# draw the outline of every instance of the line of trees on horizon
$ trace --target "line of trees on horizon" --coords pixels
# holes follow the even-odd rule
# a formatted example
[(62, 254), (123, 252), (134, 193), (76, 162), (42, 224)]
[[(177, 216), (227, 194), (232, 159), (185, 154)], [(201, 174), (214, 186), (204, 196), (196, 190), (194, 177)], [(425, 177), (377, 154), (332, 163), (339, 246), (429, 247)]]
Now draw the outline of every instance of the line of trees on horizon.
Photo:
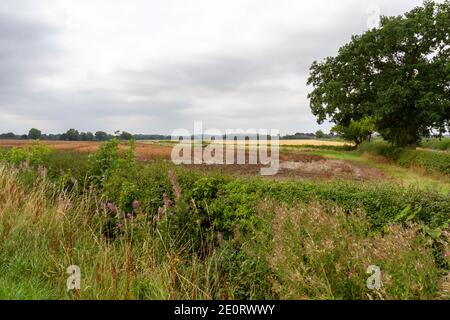
[[(124, 131), (117, 131), (112, 134), (102, 131), (98, 131), (94, 133), (90, 132), (81, 132), (75, 129), (70, 129), (66, 132), (61, 134), (44, 134), (41, 130), (34, 128), (29, 130), (28, 134), (18, 135), (12, 132), (0, 134), (0, 139), (7, 140), (38, 140), (61, 141), (107, 141), (115, 138), (121, 140), (171, 140), (171, 135), (153, 134), (134, 134)], [(333, 132), (329, 133), (325, 133), (321, 130), (319, 130), (314, 133), (302, 133), (288, 134), (280, 137), (280, 139), (287, 140), (302, 139), (328, 139), (336, 137)]]
[(81, 132), (75, 129), (69, 129), (67, 132), (59, 134), (43, 134), (41, 130), (34, 128), (29, 130), (28, 134), (18, 135), (12, 132), (0, 134), (0, 139), (7, 140), (5, 139), (18, 140), (39, 140), (62, 141), (107, 141), (115, 138), (121, 140), (170, 140), (170, 135), (148, 134), (134, 134), (124, 131), (117, 131), (112, 134), (102, 131), (96, 131), (95, 133), (89, 132)]

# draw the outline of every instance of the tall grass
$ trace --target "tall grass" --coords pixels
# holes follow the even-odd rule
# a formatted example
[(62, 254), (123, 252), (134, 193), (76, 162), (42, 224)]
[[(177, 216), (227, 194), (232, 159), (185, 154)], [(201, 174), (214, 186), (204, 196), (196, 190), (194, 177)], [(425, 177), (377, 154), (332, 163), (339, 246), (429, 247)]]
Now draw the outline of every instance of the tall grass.
[[(164, 226), (139, 228), (130, 223), (122, 234), (112, 239), (105, 235), (105, 224), (109, 214), (102, 201), (92, 190), (81, 195), (55, 189), (54, 183), (45, 177), (38, 177), (31, 188), (22, 184), (19, 177), (21, 171), (0, 167), (0, 238), (2, 245), (0, 252), (0, 298), (5, 299), (225, 299), (233, 298), (302, 299), (389, 299), (447, 298), (444, 288), (448, 288), (448, 278), (435, 262), (432, 249), (419, 225), (390, 225), (383, 234), (370, 232), (369, 222), (361, 210), (349, 214), (334, 205), (312, 203), (290, 208), (275, 202), (261, 202), (257, 207), (257, 215), (264, 222), (250, 234), (236, 234), (228, 241), (211, 242), (205, 255), (192, 254), (189, 242), (179, 242), (182, 230), (171, 234), (164, 232)], [(365, 269), (370, 264), (379, 264), (383, 272), (383, 288), (379, 291), (370, 291), (365, 286)], [(80, 292), (67, 292), (66, 287), (66, 268), (71, 265), (79, 265), (82, 273), (82, 286)]]
[[(405, 228), (399, 225), (389, 225), (382, 234), (378, 233), (370, 234), (370, 226), (364, 212), (356, 210), (349, 214), (337, 206), (327, 206), (317, 203), (306, 206), (302, 205), (292, 208), (266, 203), (261, 210), (266, 214), (273, 215), (271, 231), (274, 238), (274, 245), (269, 254), (269, 263), (278, 276), (274, 286), (282, 298), (295, 299), (308, 299), (312, 298), (327, 299), (429, 299), (436, 297), (440, 283), (446, 283), (446, 279), (440, 279), (441, 274), (434, 262), (433, 250), (426, 243), (426, 239), (419, 226), (412, 224)], [(380, 266), (382, 287), (379, 291), (371, 291), (366, 288), (367, 268), (372, 265)]]
[[(94, 193), (76, 196), (63, 192), (50, 198), (47, 191), (54, 188), (53, 183), (45, 179), (37, 181), (32, 189), (28, 189), (20, 184), (17, 172), (0, 167), (0, 238), (2, 245), (0, 252), (0, 263), (1, 281), (0, 298), (5, 299), (197, 299), (212, 299), (219, 289), (220, 279), (216, 279), (217, 262), (212, 258), (201, 261), (195, 256), (185, 256), (185, 248), (181, 246), (174, 248), (167, 245), (168, 241), (162, 239), (160, 233), (148, 227), (138, 242), (131, 235), (131, 230), (121, 237), (112, 241), (104, 236), (103, 222), (107, 213)], [(82, 273), (82, 290), (75, 296), (66, 290), (66, 268), (71, 265), (79, 265)]]

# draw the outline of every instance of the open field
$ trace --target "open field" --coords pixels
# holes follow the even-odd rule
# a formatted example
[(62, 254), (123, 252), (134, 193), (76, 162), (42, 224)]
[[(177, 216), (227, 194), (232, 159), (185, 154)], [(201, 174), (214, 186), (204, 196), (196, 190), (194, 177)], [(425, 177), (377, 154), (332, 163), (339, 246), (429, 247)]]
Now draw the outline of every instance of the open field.
[[(303, 153), (282, 151), (280, 155), (281, 167), (276, 177), (306, 178), (309, 179), (315, 178), (322, 179), (338, 178), (360, 180), (385, 180), (389, 178), (382, 171), (365, 165), (353, 162), (338, 160), (329, 160), (319, 155), (310, 155)], [(136, 156), (138, 160), (146, 162), (159, 159), (170, 160), (171, 156), (172, 146), (156, 142), (138, 142), (136, 145)], [(260, 169), (265, 166), (260, 164), (254, 165), (247, 164), (245, 165), (188, 165), (188, 167), (198, 169), (204, 171), (218, 171), (224, 173), (243, 175), (260, 175)], [(96, 142), (45, 141), (44, 144), (57, 151), (71, 152), (90, 153), (98, 150), (100, 143)], [(315, 145), (326, 146), (342, 146), (346, 144), (329, 141), (303, 140), (290, 140), (290, 142), (297, 146), (311, 146)], [(13, 147), (24, 148), (31, 145), (29, 141), (0, 140), (0, 147)], [(224, 149), (224, 158), (226, 157), (226, 153)], [(246, 157), (248, 162), (248, 150)]]
[[(437, 174), (428, 174), (419, 168), (412, 170), (400, 167), (386, 158), (352, 152), (322, 149), (315, 149), (314, 146), (327, 147), (325, 146), (340, 147), (348, 145), (342, 142), (311, 140), (285, 140), (280, 149), (280, 170), (274, 178), (327, 179), (327, 180), (336, 178), (366, 181), (388, 181), (392, 180), (409, 185), (416, 185), (420, 187), (432, 188), (446, 192), (450, 192), (450, 178)], [(161, 141), (141, 141), (136, 143), (136, 156), (138, 160), (145, 162), (157, 160), (170, 160), (173, 146), (173, 142)], [(216, 172), (241, 175), (259, 175), (262, 165), (247, 165), (190, 165), (186, 167), (208, 172)], [(98, 150), (101, 142), (44, 141), (45, 144), (56, 151), (69, 152), (92, 153)], [(21, 140), (0, 140), (0, 148), (9, 148), (13, 147), (24, 148), (31, 145), (31, 141)], [(120, 146), (123, 150), (125, 144)], [(248, 150), (246, 156), (248, 161)], [(224, 149), (224, 158), (226, 154)]]
[[(86, 153), (91, 153), (97, 151), (101, 143), (99, 142), (86, 142), (78, 141), (74, 142), (70, 141), (44, 141), (45, 145), (55, 150), (60, 151), (68, 151)], [(143, 160), (148, 160), (157, 158), (161, 158), (170, 159), (171, 147), (157, 144), (152, 144), (138, 143), (136, 147), (138, 156)], [(12, 147), (23, 148), (31, 145), (31, 141), (21, 140), (0, 140), (0, 147), (8, 148)]]
[[(354, 144), (350, 142), (331, 140), (326, 140), (304, 139), (300, 139), (298, 140), (279, 140), (279, 144), (282, 146), (350, 146)], [(246, 140), (248, 141), (240, 140), (234, 141), (236, 142), (230, 141), (226, 141), (226, 144), (249, 145), (255, 145), (259, 142), (255, 140)], [(166, 141), (139, 141), (142, 143), (153, 144), (172, 145), (178, 142), (168, 140)]]
[(297, 146), (342, 146), (349, 145), (349, 146), (353, 145), (353, 143), (340, 141), (328, 140), (316, 140), (310, 139), (312, 140), (308, 140), (304, 139), (306, 140), (280, 140), (280, 145), (284, 146), (288, 146), (292, 145)]

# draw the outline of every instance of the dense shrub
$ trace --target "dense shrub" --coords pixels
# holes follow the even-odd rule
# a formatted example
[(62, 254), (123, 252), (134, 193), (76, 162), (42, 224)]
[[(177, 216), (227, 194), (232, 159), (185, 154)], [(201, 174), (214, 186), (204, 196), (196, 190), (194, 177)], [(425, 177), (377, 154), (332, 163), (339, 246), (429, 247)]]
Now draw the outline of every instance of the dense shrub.
[(438, 152), (422, 150), (403, 150), (398, 159), (398, 162), (400, 165), (408, 167), (414, 165), (420, 166), (424, 168), (429, 172), (440, 172), (446, 174), (450, 174), (450, 153)]
[(3, 150), (0, 154), (0, 160), (12, 165), (17, 166), (21, 165), (25, 163), (34, 167), (46, 164), (49, 158), (52, 153), (52, 150), (44, 144), (39, 141), (34, 141), (31, 145), (24, 148), (16, 148), (14, 147), (8, 150)]
[(414, 188), (400, 188), (395, 184), (380, 183), (368, 184), (361, 182), (337, 181), (330, 182), (292, 181), (271, 181), (256, 179), (229, 179), (213, 177), (211, 178), (205, 177), (192, 186), (181, 186), (187, 189), (195, 190), (194, 196), (200, 194), (212, 195), (212, 198), (195, 198), (204, 202), (215, 221), (216, 226), (223, 231), (232, 232), (232, 228), (237, 225), (248, 231), (257, 223), (255, 208), (258, 201), (272, 198), (278, 202), (293, 205), (299, 202), (306, 202), (316, 200), (335, 203), (347, 210), (352, 210), (360, 208), (365, 210), (373, 228), (378, 229), (391, 222), (407, 207), (416, 213), (414, 218), (435, 227), (442, 225), (450, 219), (448, 208), (450, 208), (450, 198), (432, 191), (426, 191)]
[(450, 174), (450, 153), (425, 150), (417, 150), (405, 148), (398, 148), (383, 141), (380, 140), (372, 142), (366, 142), (361, 144), (358, 149), (359, 152), (365, 152), (373, 154), (380, 155), (395, 161), (402, 166), (408, 167), (413, 166), (417, 166), (422, 167), (429, 172), (437, 172), (445, 174)]
[(115, 169), (119, 167), (121, 160), (120, 152), (119, 147), (119, 142), (117, 139), (113, 139), (113, 140), (103, 143), (98, 151), (90, 156), (88, 161), (89, 165), (88, 175), (91, 182), (100, 187), (101, 187), (108, 174), (112, 174)]

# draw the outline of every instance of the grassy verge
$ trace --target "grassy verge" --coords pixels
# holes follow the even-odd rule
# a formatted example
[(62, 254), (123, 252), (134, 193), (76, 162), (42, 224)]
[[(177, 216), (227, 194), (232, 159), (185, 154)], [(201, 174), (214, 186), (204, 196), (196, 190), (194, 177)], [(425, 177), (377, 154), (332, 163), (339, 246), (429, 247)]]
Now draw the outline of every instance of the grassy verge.
[(419, 166), (404, 167), (394, 161), (382, 156), (361, 150), (355, 150), (351, 151), (340, 148), (336, 149), (331, 148), (304, 148), (300, 147), (294, 148), (290, 147), (281, 149), (287, 152), (295, 152), (318, 155), (322, 156), (329, 159), (349, 161), (362, 164), (379, 169), (386, 173), (390, 177), (392, 177), (395, 181), (404, 186), (417, 186), (418, 188), (438, 191), (443, 194), (450, 194), (450, 176), (428, 171)]
[(420, 146), (423, 148), (430, 149), (439, 150), (443, 151), (450, 150), (450, 138), (448, 137), (446, 138), (440, 138), (442, 139), (434, 138), (425, 139), (421, 142)]

